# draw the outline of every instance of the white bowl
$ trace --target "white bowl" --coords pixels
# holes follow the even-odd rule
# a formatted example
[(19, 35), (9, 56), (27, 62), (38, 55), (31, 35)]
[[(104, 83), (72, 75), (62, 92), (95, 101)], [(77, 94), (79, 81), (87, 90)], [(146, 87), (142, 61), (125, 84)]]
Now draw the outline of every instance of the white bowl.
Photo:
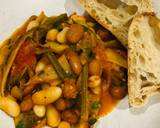
[[(16, 30), (17, 27), (24, 23), (25, 20), (30, 16), (36, 14), (36, 15), (43, 11), (49, 15), (57, 15), (61, 13), (67, 12), (68, 13), (76, 12), (81, 13), (83, 12), (82, 7), (81, 9), (77, 0), (1, 0), (0, 9), (0, 42), (1, 42), (7, 38), (12, 32)], [(129, 108), (127, 100), (127, 97), (119, 103), (119, 105), (108, 115), (99, 121), (96, 125), (97, 128), (160, 128), (160, 96), (155, 96), (157, 97), (152, 98), (152, 100), (149, 104), (149, 105), (141, 109), (133, 109)], [(5, 112), (0, 111), (0, 128), (14, 128), (14, 124), (13, 120), (4, 113)], [(156, 11), (160, 14), (160, 2), (159, 0), (155, 0), (155, 7)]]

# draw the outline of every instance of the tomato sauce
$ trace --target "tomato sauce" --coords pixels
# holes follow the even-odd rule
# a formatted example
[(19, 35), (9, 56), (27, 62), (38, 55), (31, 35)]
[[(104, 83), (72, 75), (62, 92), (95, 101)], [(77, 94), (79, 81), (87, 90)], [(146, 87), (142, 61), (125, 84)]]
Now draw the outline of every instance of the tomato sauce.
[(26, 66), (31, 67), (29, 68), (34, 69), (36, 65), (36, 59), (35, 50), (35, 46), (32, 42), (31, 40), (26, 40), (22, 45), (18, 52), (13, 64), (11, 71), (13, 71), (13, 72), (15, 75), (21, 73)]
[(108, 91), (104, 91), (102, 92), (101, 101), (101, 107), (99, 111), (99, 117), (102, 117), (106, 115), (112, 111), (118, 103), (119, 100), (113, 99), (111, 95), (110, 95)]
[[(101, 107), (99, 111), (99, 117), (102, 117), (106, 115), (112, 111), (116, 106), (117, 105), (119, 100), (113, 98), (108, 91), (108, 89), (104, 89), (104, 91), (102, 88), (101, 103)], [(106, 55), (104, 54), (105, 48), (102, 44), (98, 44), (95, 48), (94, 50), (97, 56), (96, 55), (97, 59), (99, 59), (101, 63), (103, 68), (107, 70), (111, 67), (112, 67), (112, 64), (108, 62), (106, 62)]]
[[(23, 70), (24, 66), (29, 65), (34, 66), (31, 64), (35, 64), (35, 53), (33, 52), (34, 46), (29, 45), (26, 47), (27, 42), (22, 45), (22, 48), (19, 53), (20, 53), (22, 54), (18, 54), (20, 55), (16, 57), (15, 62), (19, 62), (20, 63), (15, 63), (18, 65), (17, 68), (18, 69), (18, 67)], [(116, 106), (118, 104), (119, 100), (114, 99), (109, 93), (108, 91), (103, 91), (101, 97), (100, 102), (101, 100), (101, 107), (98, 114), (100, 118), (101, 117), (102, 117), (106, 115), (112, 111)], [(19, 35), (23, 35), (23, 33), (25, 33), (27, 25), (29, 21), (29, 20), (23, 25), (23, 26), (18, 29), (11, 35), (9, 39), (15, 40)], [(103, 59), (103, 58), (105, 58), (104, 54), (101, 54), (104, 50), (102, 46), (100, 44), (99, 46), (95, 48), (95, 52), (99, 54), (97, 55), (100, 55), (100, 59), (102, 59), (101, 61), (104, 62)], [(8, 43), (8, 39), (6, 40), (1, 44), (0, 43), (0, 48), (1, 48)], [(22, 51), (32, 51), (30, 52), (25, 52), (28, 53), (30, 54), (26, 54)], [(25, 65), (22, 65), (22, 62), (25, 62)], [(34, 17), (30, 18), (30, 19), (34, 19)], [(20, 60), (21, 61), (16, 61), (16, 60)], [(103, 64), (106, 66), (106, 63)], [(17, 70), (18, 73), (19, 70), (18, 70)], [(29, 58), (31, 59), (28, 59)]]

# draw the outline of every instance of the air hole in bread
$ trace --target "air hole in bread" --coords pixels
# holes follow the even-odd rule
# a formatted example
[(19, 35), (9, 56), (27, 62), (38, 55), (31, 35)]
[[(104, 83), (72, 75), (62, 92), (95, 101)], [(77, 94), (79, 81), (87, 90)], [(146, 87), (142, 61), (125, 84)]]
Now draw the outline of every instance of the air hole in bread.
[[(140, 53), (136, 52), (136, 56), (139, 56), (139, 54)], [(134, 55), (134, 52), (133, 53)]]
[(150, 87), (154, 85), (154, 84), (150, 82), (145, 82), (147, 83), (142, 83), (144, 84), (140, 87), (142, 88), (146, 87)]
[(133, 33), (136, 38), (139, 38), (141, 36), (139, 30), (137, 29), (135, 29)]
[(100, 2), (98, 3), (103, 4), (111, 9), (123, 8), (125, 12), (126, 11), (128, 14), (133, 15), (138, 11), (138, 7), (135, 5), (128, 5), (120, 0), (97, 0), (97, 2)]
[(151, 79), (157, 79), (157, 77), (153, 74), (155, 73), (146, 72), (147, 77)]
[(158, 88), (157, 91), (160, 92), (160, 88)]
[[(102, 10), (103, 12), (103, 9), (99, 7), (97, 7), (96, 10), (101, 12)], [(104, 16), (102, 15), (101, 15), (102, 17)]]
[(147, 81), (147, 77), (142, 75), (140, 75), (140, 79), (143, 81)]
[(112, 24), (112, 23), (106, 16), (105, 19), (106, 20), (108, 24)]
[(128, 21), (123, 25), (129, 27), (131, 25), (132, 21), (132, 19)]
[(119, 0), (97, 0), (98, 2), (104, 4), (110, 8), (113, 9), (119, 8), (117, 7), (119, 6), (124, 3)]
[(143, 95), (142, 98), (144, 100), (148, 97), (145, 95)]
[(136, 82), (137, 78), (135, 75), (135, 70), (133, 68), (133, 70), (129, 72), (130, 76), (130, 78), (134, 79)]
[(146, 95), (142, 95), (141, 97), (135, 97), (134, 100), (134, 104), (138, 105), (138, 106), (143, 104), (147, 97)]
[(134, 99), (134, 101), (137, 105), (141, 105), (143, 103), (142, 99), (141, 99), (137, 97)]
[[(145, 45), (143, 44), (141, 44), (142, 48), (145, 48)], [(151, 59), (150, 57), (149, 59)]]
[(149, 57), (148, 60), (151, 61), (153, 59)]
[(131, 15), (133, 15), (137, 12), (138, 8), (138, 7), (134, 5), (130, 6), (128, 5), (127, 7), (126, 5), (124, 9)]
[(140, 64), (143, 64), (141, 65), (145, 64), (145, 58), (142, 54), (141, 56), (140, 54), (139, 59)]
[(91, 12), (94, 16), (96, 14), (96, 10), (94, 9), (92, 9)]
[(137, 61), (134, 57), (132, 60), (132, 65), (136, 65), (137, 63)]

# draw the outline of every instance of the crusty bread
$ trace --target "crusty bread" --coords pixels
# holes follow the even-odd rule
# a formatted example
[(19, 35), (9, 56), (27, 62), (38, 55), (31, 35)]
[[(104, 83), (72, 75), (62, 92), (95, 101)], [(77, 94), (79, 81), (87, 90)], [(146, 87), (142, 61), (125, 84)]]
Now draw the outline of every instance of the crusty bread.
[(153, 11), (152, 4), (151, 0), (111, 0), (79, 0), (82, 5), (83, 5), (85, 9), (93, 18), (107, 29), (113, 33), (123, 44), (126, 48), (127, 47), (128, 37), (128, 31), (131, 21), (135, 14), (145, 12), (151, 12)]
[(133, 20), (130, 26), (128, 37), (128, 81), (129, 101), (130, 105), (135, 107), (139, 107), (144, 105), (146, 104), (149, 98), (148, 97), (153, 94), (158, 93), (160, 92), (160, 20), (153, 14), (149, 14), (145, 13), (143, 14), (137, 15)]

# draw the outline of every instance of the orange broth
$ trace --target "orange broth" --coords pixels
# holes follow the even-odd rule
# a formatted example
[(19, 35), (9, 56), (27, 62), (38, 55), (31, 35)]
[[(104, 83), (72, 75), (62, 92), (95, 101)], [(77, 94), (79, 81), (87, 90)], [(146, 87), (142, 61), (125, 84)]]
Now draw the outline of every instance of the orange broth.
[[(101, 100), (100, 98), (101, 103), (101, 107), (99, 111), (99, 117), (103, 117), (109, 113), (115, 108), (118, 103), (119, 100), (113, 99), (111, 95), (110, 95), (108, 91), (102, 91)], [(9, 38), (10, 39), (15, 40), (17, 36), (22, 35), (24, 33), (25, 33), (27, 25), (29, 22), (30, 21), (36, 17), (32, 16), (33, 17), (29, 18), (30, 19), (26, 21), (26, 23), (16, 30)], [(2, 43), (0, 44), (0, 48), (3, 47), (7, 42), (8, 44), (8, 39), (6, 40)]]
[(111, 95), (110, 95), (108, 91), (104, 91), (102, 92), (101, 101), (101, 107), (99, 111), (99, 117), (102, 117), (106, 115), (112, 111), (116, 106), (117, 105), (119, 100), (113, 99)]

